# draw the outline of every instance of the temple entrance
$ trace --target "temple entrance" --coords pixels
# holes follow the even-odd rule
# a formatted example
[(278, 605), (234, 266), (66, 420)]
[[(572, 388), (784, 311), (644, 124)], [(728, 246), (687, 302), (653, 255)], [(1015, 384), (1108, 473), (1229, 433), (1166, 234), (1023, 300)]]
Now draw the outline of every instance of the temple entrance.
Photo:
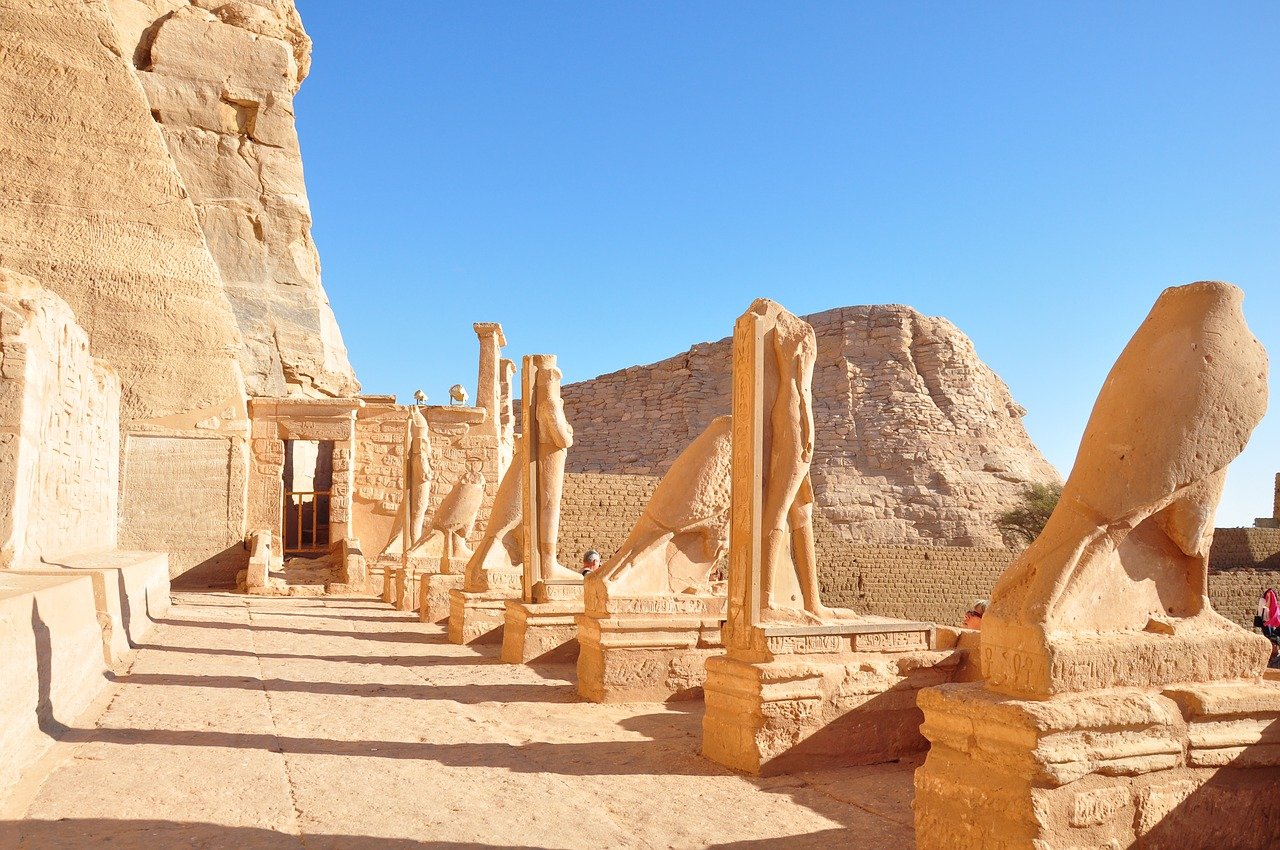
[(330, 542), (330, 508), (333, 477), (333, 454), (334, 442), (330, 440), (286, 440), (283, 473), (284, 553), (286, 557), (298, 556), (311, 557), (327, 553)]

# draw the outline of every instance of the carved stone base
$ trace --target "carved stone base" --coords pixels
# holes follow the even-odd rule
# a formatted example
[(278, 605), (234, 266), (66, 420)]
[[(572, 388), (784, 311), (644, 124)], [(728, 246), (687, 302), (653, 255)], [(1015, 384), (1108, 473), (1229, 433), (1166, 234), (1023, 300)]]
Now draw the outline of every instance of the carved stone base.
[(577, 669), (579, 694), (586, 699), (602, 703), (659, 702), (701, 698), (707, 659), (724, 652), (721, 634), (726, 604), (725, 597), (688, 596), (623, 598), (606, 600), (610, 612), (591, 610), (577, 618), (580, 649)]
[(450, 594), (450, 609), (447, 639), (456, 644), (491, 643), (501, 641), (504, 627), (506, 604), (512, 597), (513, 591), (470, 592), (454, 589)]
[(464, 575), (449, 573), (439, 573), (425, 575), (419, 582), (420, 593), (419, 600), (419, 622), (430, 623), (438, 623), (448, 620), (451, 614), (451, 593), (455, 590), (461, 590), (464, 580)]
[(556, 661), (571, 662), (577, 657), (578, 649), (576, 617), (584, 612), (581, 599), (560, 601), (528, 603), (520, 600), (506, 600), (501, 661), (513, 664)]
[(763, 627), (763, 641), (770, 651), (752, 658), (732, 654), (707, 660), (702, 754), (715, 761), (746, 773), (765, 774), (884, 762), (927, 749), (919, 730), (921, 715), (915, 700), (921, 688), (950, 682), (956, 673), (963, 650), (930, 650), (931, 627), (926, 624), (885, 621), (874, 625), (858, 624), (805, 627)]
[(925, 717), (923, 732), (931, 743), (928, 758), (915, 774), (916, 835), (918, 848), (1183, 847), (1274, 847), (1280, 833), (1280, 682), (1172, 686), (1162, 691), (1114, 688), (1026, 701), (990, 692), (981, 683), (953, 684), (921, 692), (919, 701)]
[(407, 563), (397, 568), (394, 575), (393, 601), (397, 610), (408, 611), (419, 611), (422, 579), (426, 576), (446, 572), (444, 559), (436, 557), (421, 557), (415, 556), (408, 559)]

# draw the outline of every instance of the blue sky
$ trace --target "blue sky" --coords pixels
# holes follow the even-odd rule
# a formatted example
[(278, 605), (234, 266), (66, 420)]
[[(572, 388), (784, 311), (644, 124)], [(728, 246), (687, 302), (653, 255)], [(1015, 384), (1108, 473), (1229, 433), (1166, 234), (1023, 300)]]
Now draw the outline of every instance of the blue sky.
[[(441, 404), (450, 383), (475, 384), (474, 320), (503, 322), (512, 355), (556, 352), (569, 381), (671, 356), (697, 342), (722, 338), (753, 298), (768, 295), (800, 314), (851, 304), (902, 303), (955, 322), (1028, 410), (1027, 428), (1047, 458), (1066, 474), (1105, 373), (1164, 286), (1220, 278), (1244, 287), (1250, 327), (1275, 356), (1280, 350), (1280, 3), (1048, 3), (462, 2), (297, 0), (315, 47), (312, 72), (296, 100), (298, 123), (325, 284), (364, 390), (409, 396), (419, 386)], [(1273, 476), (1280, 471), (1280, 413), (1271, 413), (1231, 472), (1218, 524), (1239, 525), (1270, 513)]]

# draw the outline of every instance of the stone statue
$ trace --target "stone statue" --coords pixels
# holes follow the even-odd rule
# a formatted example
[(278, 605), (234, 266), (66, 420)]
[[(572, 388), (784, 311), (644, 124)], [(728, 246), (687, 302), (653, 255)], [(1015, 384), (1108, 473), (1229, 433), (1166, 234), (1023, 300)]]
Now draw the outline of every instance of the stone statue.
[(813, 535), (812, 514), (814, 497), (809, 474), (814, 451), (814, 419), (812, 401), (812, 378), (817, 356), (816, 336), (811, 326), (769, 299), (758, 299), (750, 309), (765, 320), (765, 344), (763, 385), (764, 429), (762, 451), (763, 503), (760, 528), (762, 543), (760, 570), (761, 616), (764, 621), (796, 621), (795, 607), (780, 597), (779, 585), (794, 576), (802, 595), (804, 613), (811, 619), (824, 620), (853, 614), (825, 607), (820, 600)]
[(731, 458), (731, 416), (722, 416), (712, 421), (705, 431), (681, 453), (659, 484), (635, 527), (613, 558), (587, 585), (601, 581), (610, 595), (627, 596), (682, 593), (692, 589), (709, 592), (710, 574), (728, 549)]
[(1165, 290), (1114, 365), (1097, 399), (1059, 504), (1040, 535), (997, 582), (981, 631), (983, 670), (991, 687), (1007, 693), (1040, 695), (1104, 687), (1256, 676), (1267, 659), (1267, 647), (1212, 610), (1207, 593), (1207, 559), (1227, 466), (1241, 451), (1265, 411), (1267, 396), (1267, 354), (1245, 325), (1241, 290), (1226, 283), (1202, 282)]
[(485, 477), (477, 467), (466, 471), (444, 499), (433, 516), (428, 530), (407, 553), (409, 557), (420, 556), (438, 557), (450, 559), (470, 559), (473, 553), (467, 543), (467, 538), (471, 534), (484, 497)]
[(431, 444), (428, 423), (421, 406), (416, 405), (411, 408), (410, 419), (411, 437), (409, 457), (409, 500), (412, 508), (409, 540), (418, 541), (422, 536), (430, 500), (434, 475), (431, 464)]
[(561, 372), (554, 364), (554, 358), (550, 358), (550, 363), (538, 366), (534, 380), (533, 403), (536, 428), (531, 430), (535, 438), (532, 450), (536, 459), (536, 480), (534, 484), (537, 523), (535, 532), (541, 580), (582, 580), (582, 576), (576, 571), (558, 564), (558, 537), (564, 469), (568, 451), (573, 442), (573, 430), (565, 416), (561, 392)]
[(469, 592), (484, 592), (492, 589), (489, 577), (490, 572), (514, 571), (522, 566), (523, 557), (522, 496), (522, 469), (520, 441), (516, 441), (516, 455), (500, 482), (482, 538), (467, 563), (463, 589)]

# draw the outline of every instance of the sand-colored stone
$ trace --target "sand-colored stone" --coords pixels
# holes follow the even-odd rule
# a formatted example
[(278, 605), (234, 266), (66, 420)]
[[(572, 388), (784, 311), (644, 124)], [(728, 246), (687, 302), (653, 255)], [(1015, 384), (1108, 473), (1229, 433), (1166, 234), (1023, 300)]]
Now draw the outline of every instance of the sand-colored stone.
[(565, 462), (573, 440), (573, 428), (565, 417), (560, 391), (561, 374), (554, 355), (525, 355), (522, 366), (522, 448), (518, 455), (521, 477), (523, 563), (520, 599), (505, 600), (502, 660), (508, 663), (573, 659), (577, 652), (575, 616), (583, 612), (583, 576), (560, 563), (558, 541)]
[(597, 702), (653, 701), (700, 696), (707, 658), (722, 651), (720, 632), (726, 609), (724, 582), (712, 582), (712, 574), (728, 550), (731, 433), (729, 417), (718, 418), (682, 454), (658, 486), (636, 525), (614, 557), (584, 583), (584, 613), (578, 619), (578, 693)]
[(204, 236), (224, 282), (240, 332), (239, 356), (250, 396), (351, 396), (359, 390), (332, 310), (321, 285), (319, 259), (310, 235), (311, 218), (293, 112), (293, 98), (309, 66), (311, 45), (292, 0), (269, 3), (161, 0), (111, 0), (111, 8), (126, 56), (131, 57), (151, 109), (195, 207)]
[(1266, 354), (1244, 323), (1241, 290), (1224, 283), (1202, 282), (1165, 290), (1116, 362), (1095, 404), (1061, 500), (1038, 540), (1001, 576), (983, 620), (980, 642), (982, 682), (948, 685), (920, 694), (930, 755), (916, 774), (916, 841), (921, 848), (1105, 846), (1265, 846), (1279, 833), (1280, 805), (1273, 791), (1280, 778), (1280, 687), (1262, 678), (1268, 643), (1217, 614), (1209, 602), (1207, 569), (1216, 509), (1227, 466), (1239, 453), (1266, 409)]
[(742, 778), (696, 755), (697, 713), (654, 705), (608, 706), (577, 703), (568, 665), (538, 668), (499, 664), (479, 650), (444, 643), (440, 629), (374, 600), (275, 598), (182, 594), (169, 619), (110, 686), (110, 706), (97, 718), (58, 717), (74, 729), (64, 753), (5, 807), (0, 797), (0, 847), (109, 847), (133, 850), (188, 846), (251, 848), (407, 848), (421, 846), (685, 848), (768, 844), (804, 850), (847, 845), (882, 850), (910, 847), (910, 763), (765, 780)]
[[(803, 317), (814, 329), (818, 346), (813, 385), (813, 409), (817, 428), (811, 472), (816, 508), (834, 532), (852, 542), (960, 546), (995, 549), (1004, 546), (994, 523), (999, 513), (1018, 504), (1027, 482), (1059, 482), (1059, 475), (1042, 457), (1022, 425), (1025, 414), (1001, 379), (980, 359), (971, 340), (945, 318), (925, 316), (906, 305), (842, 307)], [(662, 476), (689, 442), (715, 418), (731, 412), (731, 343), (728, 339), (693, 346), (687, 352), (653, 364), (639, 365), (562, 388), (567, 414), (576, 427), (575, 447), (566, 467), (569, 473)]]
[(810, 387), (815, 347), (812, 328), (774, 302), (760, 298), (735, 324), (728, 616), (723, 632), (725, 654), (707, 659), (702, 753), (720, 764), (755, 774), (890, 760), (924, 748), (914, 696), (919, 688), (952, 680), (962, 653), (957, 649), (935, 650), (932, 624), (881, 618), (823, 606), (817, 584), (811, 497), (807, 484), (815, 436)]

